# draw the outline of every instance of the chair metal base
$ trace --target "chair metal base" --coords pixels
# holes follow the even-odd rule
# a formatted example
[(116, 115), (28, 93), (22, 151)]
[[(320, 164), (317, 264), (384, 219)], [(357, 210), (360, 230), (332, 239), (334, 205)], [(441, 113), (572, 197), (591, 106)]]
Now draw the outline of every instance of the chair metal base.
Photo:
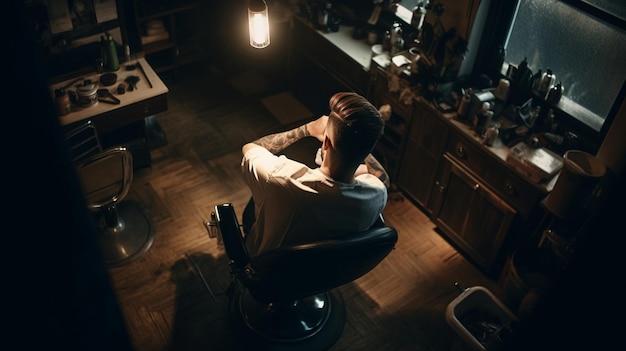
[(130, 263), (143, 255), (152, 246), (154, 239), (154, 227), (151, 218), (143, 207), (138, 203), (131, 201), (124, 201), (116, 205), (115, 210), (118, 222), (113, 226), (107, 225), (103, 215), (100, 220), (100, 226), (102, 230), (102, 235), (100, 235), (100, 245), (102, 250), (104, 262), (107, 267), (116, 267)]
[(289, 304), (268, 304), (256, 302), (247, 289), (234, 289), (233, 294), (230, 298), (229, 315), (238, 337), (237, 341), (241, 343), (242, 349), (267, 350), (305, 350), (317, 351), (329, 349), (339, 338), (343, 331), (345, 320), (345, 308), (340, 292), (336, 290), (301, 299)]

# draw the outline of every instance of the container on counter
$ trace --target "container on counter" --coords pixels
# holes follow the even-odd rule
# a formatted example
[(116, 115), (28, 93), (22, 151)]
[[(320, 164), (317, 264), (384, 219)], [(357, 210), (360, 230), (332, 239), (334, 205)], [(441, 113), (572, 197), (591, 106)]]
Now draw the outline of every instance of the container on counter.
[(96, 84), (91, 83), (87, 83), (77, 87), (76, 89), (77, 101), (79, 105), (85, 107), (95, 105), (98, 101), (97, 92), (97, 88)]
[(60, 116), (68, 115), (71, 111), (71, 105), (69, 96), (64, 88), (60, 88), (55, 90), (55, 100), (57, 111)]

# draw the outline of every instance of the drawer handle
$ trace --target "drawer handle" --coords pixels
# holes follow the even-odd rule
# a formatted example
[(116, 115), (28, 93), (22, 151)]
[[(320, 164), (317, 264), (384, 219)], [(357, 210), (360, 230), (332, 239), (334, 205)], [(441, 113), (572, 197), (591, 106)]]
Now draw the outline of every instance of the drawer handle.
[(438, 181), (436, 181), (435, 184), (438, 189), (440, 193), (444, 193), (445, 189), (445, 187)]
[(458, 145), (456, 149), (457, 156), (461, 157), (462, 158), (466, 158), (466, 152), (465, 148), (461, 145)]
[(511, 195), (515, 195), (516, 191), (515, 192), (515, 187), (510, 182), (506, 182), (505, 185), (505, 189), (507, 193), (507, 194)]
[(480, 189), (480, 184), (476, 183), (473, 187), (473, 190), (476, 191)]

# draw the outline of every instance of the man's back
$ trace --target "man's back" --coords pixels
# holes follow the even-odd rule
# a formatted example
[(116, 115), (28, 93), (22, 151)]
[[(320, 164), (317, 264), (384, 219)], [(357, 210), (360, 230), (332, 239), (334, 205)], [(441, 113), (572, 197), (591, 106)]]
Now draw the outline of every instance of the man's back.
[(251, 254), (256, 255), (261, 252), (281, 245), (303, 243), (333, 237), (335, 232), (344, 231), (360, 231), (368, 229), (376, 220), (386, 204), (387, 192), (383, 183), (376, 177), (370, 174), (364, 174), (356, 177), (354, 182), (349, 184), (338, 182), (325, 175), (318, 169), (310, 169), (305, 165), (282, 156), (278, 157), (263, 149), (256, 149), (244, 155), (243, 167), (249, 171), (244, 173), (254, 196), (256, 221), (246, 238), (246, 244)]

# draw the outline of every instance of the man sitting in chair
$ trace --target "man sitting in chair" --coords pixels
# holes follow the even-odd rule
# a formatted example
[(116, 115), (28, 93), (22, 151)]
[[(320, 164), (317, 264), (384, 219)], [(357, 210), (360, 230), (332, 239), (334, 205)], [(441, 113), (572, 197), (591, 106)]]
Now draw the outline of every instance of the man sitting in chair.
[[(329, 100), (330, 113), (291, 130), (265, 136), (243, 146), (242, 170), (246, 181), (252, 193), (252, 199), (243, 216), (243, 222), (246, 246), (251, 256), (256, 256), (262, 252), (285, 245), (305, 243), (332, 237), (334, 232), (345, 231), (361, 231), (370, 228), (379, 217), (387, 201), (389, 182), (387, 173), (371, 152), (383, 132), (384, 124), (379, 111), (365, 98), (355, 93), (341, 92), (333, 95)], [(306, 137), (316, 137), (321, 143), (315, 162), (320, 166), (313, 168), (279, 154), (287, 147)]]

